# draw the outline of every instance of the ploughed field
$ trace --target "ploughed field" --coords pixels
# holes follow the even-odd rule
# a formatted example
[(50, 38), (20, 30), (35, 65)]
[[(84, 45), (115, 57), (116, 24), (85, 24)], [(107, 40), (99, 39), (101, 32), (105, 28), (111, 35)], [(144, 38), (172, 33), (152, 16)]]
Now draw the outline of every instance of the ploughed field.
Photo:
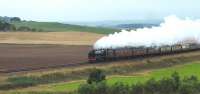
[(14, 72), (23, 71), (39, 70), (42, 69), (55, 68), (69, 66), (79, 65), (83, 64), (87, 62), (87, 55), (88, 51), (92, 48), (90, 46), (78, 45), (71, 46), (69, 45), (47, 45), (33, 44), (35, 45), (27, 44), (0, 44), (0, 73)]

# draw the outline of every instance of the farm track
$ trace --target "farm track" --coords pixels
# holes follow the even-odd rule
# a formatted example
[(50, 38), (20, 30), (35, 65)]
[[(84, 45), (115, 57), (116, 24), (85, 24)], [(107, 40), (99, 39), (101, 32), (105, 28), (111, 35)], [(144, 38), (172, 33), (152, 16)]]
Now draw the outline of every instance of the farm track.
[(87, 55), (88, 51), (92, 48), (90, 46), (76, 45), (77, 46), (61, 45), (31, 45), (25, 44), (27, 45), (9, 44), (0, 44), (0, 73), (9, 73), (27, 71), (37, 70), (46, 69), (56, 68), (67, 67), (76, 66), (85, 64), (87, 61)]

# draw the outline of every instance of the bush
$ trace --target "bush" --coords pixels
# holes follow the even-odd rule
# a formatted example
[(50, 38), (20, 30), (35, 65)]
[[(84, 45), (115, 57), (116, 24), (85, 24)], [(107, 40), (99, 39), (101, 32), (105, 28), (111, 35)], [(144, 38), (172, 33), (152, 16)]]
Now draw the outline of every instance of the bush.
[(116, 83), (115, 84), (111, 86), (109, 94), (128, 94), (129, 92), (129, 86), (124, 84), (120, 82)]
[(37, 32), (35, 31), (42, 32), (42, 29), (37, 30), (36, 28), (31, 28), (26, 26), (23, 26), (19, 27), (15, 30), (20, 31), (30, 31)]
[(160, 80), (158, 84), (159, 84), (159, 87), (158, 88), (160, 93), (164, 94), (168, 94), (176, 91), (175, 87), (174, 89), (174, 84), (172, 79), (168, 78), (164, 78)]
[(100, 82), (100, 83), (86, 84), (79, 85), (81, 86), (78, 88), (78, 94), (108, 94), (108, 88), (109, 88), (105, 82)]
[(108, 92), (108, 88), (109, 88), (105, 82), (99, 82), (101, 83), (97, 83), (96, 86), (95, 90), (95, 94), (110, 94)]
[(31, 28), (24, 26), (22, 26), (16, 29), (19, 31), (31, 31)]
[(144, 94), (144, 88), (143, 84), (139, 83), (135, 84), (133, 84), (130, 88), (130, 94)]
[(144, 88), (146, 93), (147, 91), (148, 93), (149, 94), (153, 94), (157, 92), (159, 87), (158, 84), (158, 82), (153, 78), (149, 80), (148, 80), (145, 85)]
[(80, 85), (80, 87), (78, 89), (78, 94), (95, 94), (94, 91), (95, 88), (93, 84), (82, 84), (84, 85)]
[(182, 84), (180, 86), (179, 92), (182, 94), (195, 94), (199, 93), (199, 84), (198, 80), (196, 76), (191, 76), (187, 78), (184, 78)]
[(192, 76), (182, 79), (180, 79), (180, 77), (177, 72), (175, 72), (169, 77), (165, 77), (159, 80), (151, 79), (142, 84), (140, 83), (134, 84), (130, 86), (126, 85), (122, 83), (118, 82), (113, 85), (110, 86), (103, 82), (88, 84), (81, 85), (78, 90), (78, 94), (199, 94), (200, 92), (200, 84), (197, 77), (196, 76)]
[(97, 83), (102, 81), (105, 80), (106, 77), (102, 70), (94, 68), (94, 70), (93, 68), (89, 74), (89, 77), (87, 81), (88, 84)]

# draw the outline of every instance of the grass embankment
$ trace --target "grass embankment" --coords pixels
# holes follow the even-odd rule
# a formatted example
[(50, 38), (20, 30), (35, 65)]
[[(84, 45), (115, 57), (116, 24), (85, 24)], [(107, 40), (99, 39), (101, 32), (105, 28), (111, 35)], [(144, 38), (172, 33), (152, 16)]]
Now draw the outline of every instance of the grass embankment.
[[(198, 77), (199, 79), (200, 75), (200, 61), (196, 62), (192, 62), (191, 64), (186, 64), (173, 67), (161, 69), (154, 70), (145, 72), (140, 72), (142, 73), (134, 76), (111, 76), (107, 78), (107, 83), (110, 85), (112, 85), (117, 82), (120, 82), (131, 85), (131, 84), (139, 82), (143, 83), (144, 82), (151, 78), (160, 79), (164, 77), (168, 77), (174, 72), (178, 72), (182, 78), (187, 77), (185, 76), (190, 76), (194, 75)], [(69, 91), (78, 89), (79, 85), (85, 83), (85, 81), (75, 81), (77, 82), (64, 83), (49, 85), (48, 84), (48, 89), (54, 91)], [(44, 85), (43, 87), (45, 87)]]
[(43, 31), (50, 31), (48, 32), (55, 31), (53, 32), (57, 31), (61, 31), (66, 32), (71, 31), (78, 32), (76, 31), (81, 32), (88, 32), (102, 34), (108, 34), (116, 32), (117, 32), (121, 31), (117, 29), (105, 28), (101, 27), (97, 27), (81, 26), (77, 25), (65, 24), (54, 22), (43, 22), (27, 21), (24, 21), (20, 22), (12, 22), (12, 24), (14, 24), (17, 28), (19, 27), (26, 26), (24, 27), (34, 28), (38, 30), (42, 29), (40, 30)]
[[(119, 76), (110, 76), (108, 79), (108, 84), (112, 84), (118, 81), (121, 81), (125, 83), (135, 82), (140, 81), (144, 81), (152, 77), (156, 78), (160, 78), (164, 76), (167, 76), (171, 74), (171, 72), (176, 71), (180, 73), (182, 77), (186, 75), (191, 75), (193, 74), (198, 75), (200, 65), (199, 63), (195, 63), (191, 65), (177, 66), (172, 68), (162, 69), (161, 68), (171, 67), (172, 66), (185, 64), (191, 62), (199, 61), (199, 52), (195, 52), (197, 53), (187, 53), (179, 55), (171, 56), (165, 56), (161, 57), (149, 58), (143, 60), (139, 60), (134, 62), (128, 61), (120, 64), (121, 60), (119, 63), (99, 64), (95, 64), (71, 69), (71, 68), (50, 72), (40, 73), (42, 72), (25, 75), (20, 75), (13, 77), (8, 77), (8, 79), (4, 81), (15, 87), (12, 87), (7, 88), (7, 90), (11, 90), (10, 92), (15, 91), (13, 92), (20, 91), (25, 92), (36, 91), (41, 92), (45, 91), (56, 92), (54, 91), (60, 92), (76, 90), (80, 84), (84, 83), (84, 78), (85, 80), (87, 76), (91, 69), (91, 68), (96, 67), (102, 69), (106, 72), (107, 75), (121, 75)], [(22, 89), (18, 89), (19, 87), (23, 88), (24, 87), (28, 87), (30, 88)], [(6, 86), (5, 84), (1, 84), (2, 86)], [(55, 84), (50, 84), (50, 83), (54, 83)], [(157, 70), (154, 69), (159, 69)], [(32, 87), (29, 86), (34, 86)]]
[(103, 36), (104, 36), (103, 34), (99, 34), (84, 32), (76, 32), (71, 31), (67, 32), (0, 32), (0, 43), (6, 43), (23, 44), (56, 44), (73, 45), (93, 45), (95, 42), (97, 40)]

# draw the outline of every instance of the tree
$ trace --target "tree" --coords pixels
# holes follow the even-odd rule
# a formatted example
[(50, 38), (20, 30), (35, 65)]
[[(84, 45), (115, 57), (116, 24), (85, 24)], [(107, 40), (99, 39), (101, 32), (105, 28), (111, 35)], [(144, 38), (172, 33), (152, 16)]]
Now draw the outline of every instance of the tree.
[(17, 30), (15, 26), (15, 25), (12, 24), (11, 26), (11, 30), (16, 31)]
[(12, 30), (16, 30), (15, 26), (9, 23), (2, 21), (0, 21), (0, 31), (5, 31)]
[(18, 17), (13, 17), (9, 20), (11, 21), (18, 22), (22, 20)]
[(88, 84), (97, 83), (102, 81), (105, 80), (106, 77), (102, 70), (94, 68), (95, 69), (92, 69), (89, 75), (89, 77), (87, 81)]

